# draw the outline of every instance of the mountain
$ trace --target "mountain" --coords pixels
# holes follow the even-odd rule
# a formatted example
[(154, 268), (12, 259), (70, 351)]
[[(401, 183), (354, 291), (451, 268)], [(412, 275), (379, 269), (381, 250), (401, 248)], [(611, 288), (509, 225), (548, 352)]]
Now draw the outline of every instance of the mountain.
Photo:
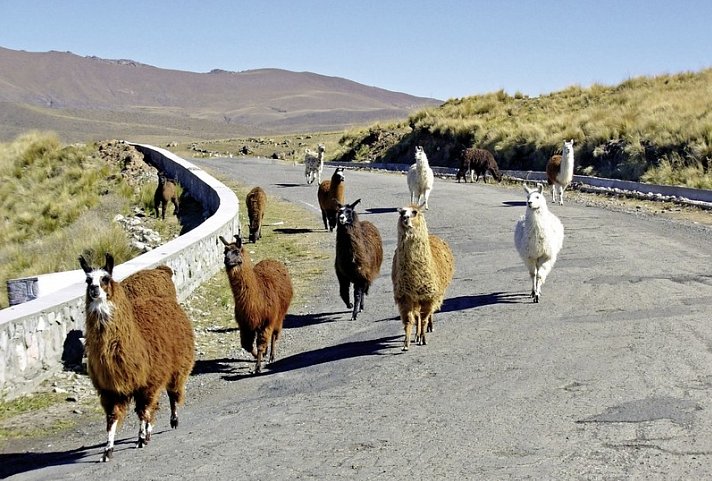
[(214, 70), (206, 74), (159, 68), (129, 60), (109, 60), (96, 57), (82, 57), (69, 52), (29, 52), (0, 48), (0, 140), (8, 140), (29, 129), (54, 130), (66, 141), (81, 141), (112, 137), (143, 141), (204, 139), (246, 135), (338, 130), (379, 121), (405, 118), (415, 110), (441, 104), (439, 100), (419, 97), (364, 85), (342, 78), (276, 69), (263, 69), (234, 72)]

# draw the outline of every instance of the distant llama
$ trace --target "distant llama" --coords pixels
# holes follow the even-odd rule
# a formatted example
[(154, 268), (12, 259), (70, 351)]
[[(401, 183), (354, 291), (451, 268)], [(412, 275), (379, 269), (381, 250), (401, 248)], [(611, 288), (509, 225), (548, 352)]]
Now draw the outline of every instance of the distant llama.
[(434, 174), (429, 165), (427, 156), (421, 146), (416, 146), (415, 155), (415, 163), (410, 166), (407, 175), (407, 181), (411, 197), (411, 204), (423, 205), (426, 210), (428, 209), (428, 200), (434, 184)]
[(557, 189), (558, 191), (558, 204), (563, 205), (564, 190), (569, 186), (573, 178), (574, 164), (574, 152), (573, 147), (574, 139), (568, 141), (564, 141), (563, 146), (562, 155), (553, 155), (548, 162), (546, 168), (548, 184), (552, 186), (552, 203), (557, 203)]
[(318, 144), (318, 152), (316, 153), (307, 148), (305, 151), (305, 157), (304, 161), (305, 173), (305, 177), (307, 184), (312, 184), (316, 178), (318, 186), (321, 182), (321, 176), (323, 169), (324, 162), (325, 146), (322, 144)]

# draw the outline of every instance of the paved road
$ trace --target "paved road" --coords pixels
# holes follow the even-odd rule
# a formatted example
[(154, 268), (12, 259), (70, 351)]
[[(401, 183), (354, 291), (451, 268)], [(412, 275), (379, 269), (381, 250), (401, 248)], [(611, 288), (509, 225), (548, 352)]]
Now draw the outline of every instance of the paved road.
[[(427, 215), (429, 229), (448, 241), (456, 256), (456, 273), (428, 344), (401, 353), (402, 329), (392, 298), (389, 270), (396, 237), (396, 208), (409, 200), (404, 175), (346, 171), (347, 201), (363, 198), (359, 211), (379, 228), (384, 239), (385, 265), (358, 321), (352, 323), (339, 298), (329, 269), (323, 295), (306, 306), (293, 306), (277, 363), (261, 377), (231, 375), (235, 362), (223, 360), (192, 379), (179, 430), (167, 431), (167, 410), (163, 409), (154, 441), (143, 451), (131, 448), (135, 432), (133, 418), (121, 432), (115, 459), (108, 465), (97, 463), (104, 440), (103, 426), (88, 426), (84, 446), (60, 446), (33, 455), (37, 466), (20, 468), (13, 479), (215, 479), (313, 480), (556, 479), (700, 479), (712, 477), (712, 285), (710, 232), (696, 227), (574, 204), (551, 207), (567, 228), (563, 251), (537, 305), (528, 300), (529, 278), (513, 247), (513, 224), (524, 211), (524, 191), (496, 186), (463, 184), (437, 179)], [(319, 228), (315, 187), (303, 185), (302, 168), (263, 160), (214, 159), (195, 162), (306, 207), (305, 227)]]

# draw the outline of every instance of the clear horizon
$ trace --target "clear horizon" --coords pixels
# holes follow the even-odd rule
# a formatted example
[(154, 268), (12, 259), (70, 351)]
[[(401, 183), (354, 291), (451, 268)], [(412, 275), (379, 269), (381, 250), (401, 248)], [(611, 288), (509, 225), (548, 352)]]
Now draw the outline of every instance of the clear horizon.
[(218, 0), (200, 3), (187, 1), (124, 2), (100, 6), (88, 0), (72, 0), (68, 2), (5, 0), (0, 7), (0, 47), (33, 52), (62, 51), (108, 59), (128, 59), (161, 68), (205, 73), (215, 69), (234, 71), (274, 68), (339, 77), (374, 87), (444, 100), (502, 90), (534, 96), (578, 85), (585, 88), (593, 84), (615, 85), (629, 78), (701, 70), (712, 66), (712, 30), (707, 26), (712, 16), (712, 1), (688, 0), (677, 2), (604, 0), (589, 4), (551, 0), (536, 2), (512, 1), (495, 2), (447, 0), (437, 3), (369, 0), (357, 3), (329, 2), (325, 0), (249, 2)]

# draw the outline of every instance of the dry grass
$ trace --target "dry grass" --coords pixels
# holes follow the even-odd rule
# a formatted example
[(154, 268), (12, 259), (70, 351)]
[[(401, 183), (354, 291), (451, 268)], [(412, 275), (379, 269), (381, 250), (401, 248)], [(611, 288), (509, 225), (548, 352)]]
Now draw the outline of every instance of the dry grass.
[[(667, 157), (672, 170), (679, 166), (669, 154), (674, 153), (683, 159), (685, 167), (700, 165), (707, 173), (712, 157), (712, 113), (708, 100), (712, 94), (712, 68), (700, 72), (634, 78), (615, 86), (594, 85), (588, 88), (575, 86), (541, 97), (529, 98), (520, 94), (510, 95), (503, 91), (483, 95), (453, 99), (438, 107), (424, 109), (410, 116), (408, 123), (413, 129), (398, 141), (405, 147), (418, 143), (434, 147), (431, 162), (435, 165), (453, 165), (458, 161), (449, 146), (476, 146), (486, 148), (494, 152), (500, 166), (505, 169), (542, 170), (550, 156), (560, 150), (564, 139), (575, 139), (577, 169), (596, 175), (636, 180)], [(357, 149), (361, 148), (369, 131), (345, 134), (344, 141)], [(381, 152), (381, 160), (396, 161), (405, 148)], [(621, 148), (611, 154), (610, 143), (617, 144)], [(395, 124), (387, 128), (394, 131), (399, 128)], [(355, 151), (352, 157), (357, 158), (362, 154)], [(676, 173), (669, 182), (682, 175)], [(697, 175), (694, 169), (687, 174)]]
[(131, 247), (125, 233), (111, 222), (116, 213), (127, 213), (134, 200), (132, 190), (108, 163), (100, 159), (94, 146), (81, 144), (64, 146), (55, 134), (32, 132), (18, 137), (14, 142), (0, 144), (0, 211), (2, 215), (0, 226), (0, 309), (8, 306), (6, 280), (77, 268), (77, 257), (81, 254), (101, 253), (111, 251), (119, 263), (134, 257), (139, 253)]

